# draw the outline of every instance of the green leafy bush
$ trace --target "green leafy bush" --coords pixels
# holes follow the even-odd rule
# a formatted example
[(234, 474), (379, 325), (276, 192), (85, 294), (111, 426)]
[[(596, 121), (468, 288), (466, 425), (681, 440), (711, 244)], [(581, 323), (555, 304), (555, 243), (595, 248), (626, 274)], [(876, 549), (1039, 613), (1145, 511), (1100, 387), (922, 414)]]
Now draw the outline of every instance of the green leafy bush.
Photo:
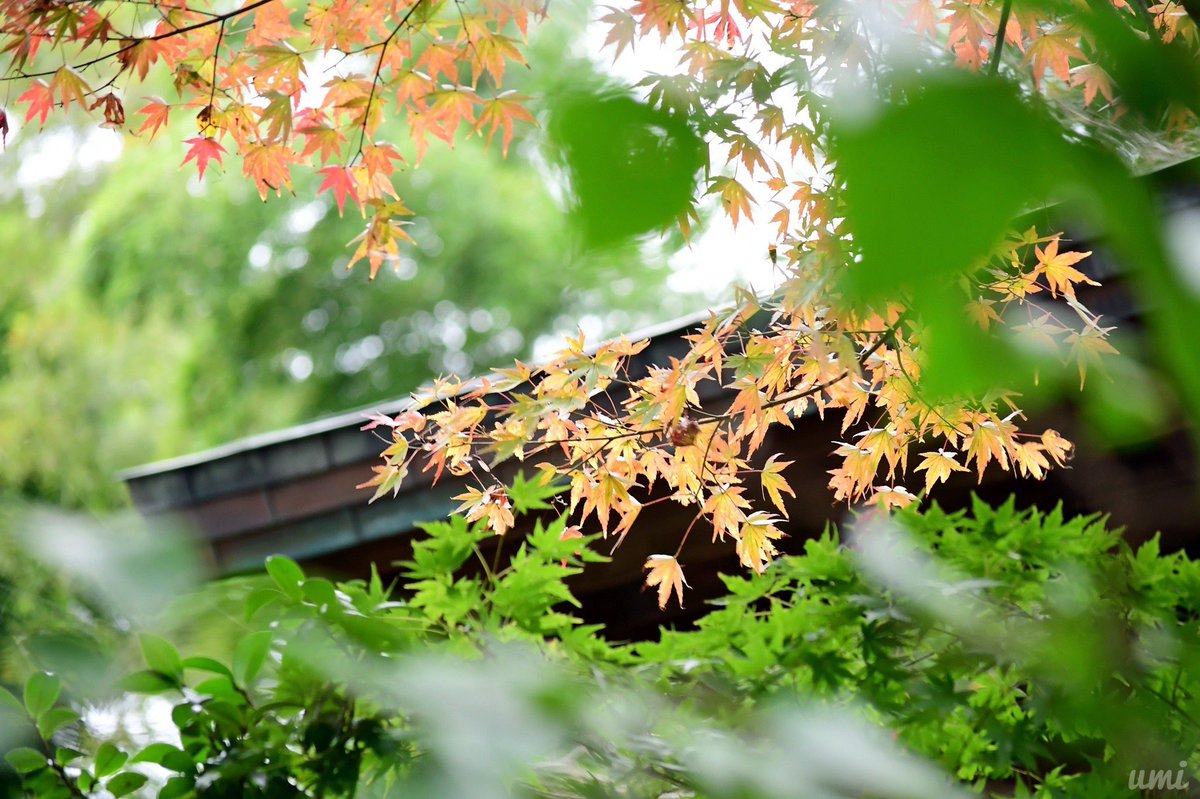
[[(724, 577), (729, 594), (691, 630), (664, 630), (658, 642), (612, 643), (568, 613), (574, 601), (564, 581), (598, 556), (559, 522), (539, 523), (506, 564), (488, 562), (480, 545), (491, 533), (458, 517), (430, 525), (404, 566), (402, 591), (378, 579), (332, 583), (279, 556), (268, 560), (264, 579), (229, 582), (221, 589), (240, 603), (235, 640), (216, 656), (179, 650), (170, 636), (138, 635), (139, 664), (117, 688), (170, 706), (170, 724), (152, 741), (94, 740), (68, 675), (34, 671), (19, 692), (0, 692), (0, 729), (10, 732), (5, 759), (29, 796), (283, 797), (288, 796), (710, 796), (714, 797), (909, 796), (1128, 796), (1147, 774), (1173, 772), (1181, 785), (1200, 740), (1197, 673), (1200, 568), (1181, 554), (1162, 555), (1155, 540), (1132, 549), (1098, 519), (1017, 509), (1012, 501), (994, 510), (978, 501), (971, 512), (860, 516), (841, 539), (832, 529), (807, 544), (804, 556), (781, 558), (761, 575)], [(540, 496), (522, 499), (521, 508), (546, 504)]]

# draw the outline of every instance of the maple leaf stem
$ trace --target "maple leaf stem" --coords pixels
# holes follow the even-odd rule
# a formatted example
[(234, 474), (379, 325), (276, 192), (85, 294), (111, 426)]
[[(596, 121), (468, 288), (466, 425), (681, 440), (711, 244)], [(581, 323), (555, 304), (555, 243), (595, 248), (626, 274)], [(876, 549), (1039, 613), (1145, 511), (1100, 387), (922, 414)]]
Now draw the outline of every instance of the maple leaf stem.
[[(500, 561), (503, 550), (504, 539), (502, 535), (497, 537), (496, 538), (496, 546), (491, 567), (491, 575), (496, 575), (499, 573), (499, 569)], [(493, 577), (493, 582), (495, 578)]]
[(494, 587), (496, 584), (496, 578), (494, 570), (489, 565), (478, 545), (472, 544), (472, 550), (476, 558), (480, 564), (487, 578), (490, 585)]
[(995, 44), (988, 70), (988, 75), (997, 75), (1005, 40), (1006, 36), (1006, 30), (1012, 8), (1012, 0), (1005, 0), (1002, 7), (997, 29)]
[[(216, 24), (222, 24), (229, 19), (237, 17), (277, 0), (257, 0), (246, 5), (223, 14), (213, 16), (209, 19), (186, 26), (150, 36), (132, 39), (124, 46), (81, 63), (71, 66), (74, 70), (79, 71), (120, 55), (133, 49), (145, 41), (159, 41), (178, 36)], [(48, 70), (34, 73), (20, 73), (0, 77), (1, 82), (53, 76), (58, 70)]]
[(364, 110), (359, 141), (355, 160), (362, 155), (373, 102), (378, 88), (381, 71), (388, 47), (400, 31), (405, 28), (413, 15), (425, 0), (416, 0), (403, 17), (380, 44), (381, 48), (373, 76), (371, 87)]
[(697, 513), (685, 531), (673, 557), (674, 557), (677, 561), (689, 536), (699, 519), (703, 517), (703, 511)]

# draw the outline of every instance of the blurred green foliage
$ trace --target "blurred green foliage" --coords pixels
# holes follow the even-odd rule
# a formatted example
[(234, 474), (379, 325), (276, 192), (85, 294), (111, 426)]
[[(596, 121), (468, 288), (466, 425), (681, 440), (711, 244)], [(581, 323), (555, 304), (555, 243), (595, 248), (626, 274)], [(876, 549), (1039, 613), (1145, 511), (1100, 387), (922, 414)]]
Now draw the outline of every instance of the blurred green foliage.
[(663, 108), (654, 108), (631, 97), (608, 93), (575, 93), (553, 102), (550, 130), (551, 138), (565, 164), (575, 202), (571, 212), (586, 244), (602, 248), (627, 241), (630, 237), (670, 226), (676, 219), (691, 212), (698, 174), (706, 163), (704, 143), (684, 116)]
[[(539, 523), (512, 558), (490, 565), (482, 550), (491, 533), (458, 517), (429, 526), (404, 568), (403, 591), (372, 578), (338, 583), (308, 574), (284, 557), (268, 559), (266, 578), (216, 584), (231, 612), (225, 639), (200, 646), (177, 635), (139, 634), (117, 658), (136, 661), (105, 694), (84, 673), (27, 653), (33, 668), (23, 688), (0, 694), (8, 762), (32, 797), (117, 795), (142, 789), (158, 797), (460, 796), (600, 797), (690, 795), (716, 797), (962, 796), (1128, 796), (1130, 770), (1169, 770), (1199, 754), (1200, 565), (1179, 554), (1163, 556), (1154, 540), (1133, 551), (1100, 520), (1018, 509), (1012, 501), (996, 509), (977, 502), (972, 512), (870, 515), (853, 522), (848, 545), (832, 531), (808, 543), (805, 555), (777, 560), (764, 574), (724, 578), (730, 593), (692, 631), (665, 631), (657, 643), (611, 644), (563, 611), (574, 601), (564, 581), (598, 556), (581, 539), (562, 539), (565, 522)], [(171, 719), (137, 741), (90, 736), (80, 710), (114, 691), (147, 695)], [(178, 606), (196, 606), (195, 595), (183, 595)]]

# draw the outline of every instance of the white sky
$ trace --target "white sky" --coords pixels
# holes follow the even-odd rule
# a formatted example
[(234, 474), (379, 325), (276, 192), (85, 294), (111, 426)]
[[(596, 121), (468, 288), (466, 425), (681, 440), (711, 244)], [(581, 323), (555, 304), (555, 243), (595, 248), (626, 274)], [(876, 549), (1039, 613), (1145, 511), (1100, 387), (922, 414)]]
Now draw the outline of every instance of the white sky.
[[(687, 247), (670, 260), (674, 272), (668, 280), (668, 288), (683, 293), (695, 293), (699, 287), (709, 302), (722, 303), (730, 299), (729, 286), (734, 283), (748, 284), (761, 293), (773, 286), (773, 271), (767, 255), (767, 248), (775, 239), (768, 221), (771, 214), (764, 205), (754, 207), (754, 220), (743, 219), (736, 228), (720, 210), (714, 197), (701, 206), (709, 211), (709, 227)], [(675, 74), (679, 72), (680, 51), (651, 36), (640, 38), (614, 61), (612, 57), (613, 48), (603, 45), (608, 33), (607, 25), (593, 21), (588, 27), (584, 43), (585, 51), (593, 56), (597, 65), (631, 85), (650, 74)], [(595, 8), (593, 18), (604, 10)]]

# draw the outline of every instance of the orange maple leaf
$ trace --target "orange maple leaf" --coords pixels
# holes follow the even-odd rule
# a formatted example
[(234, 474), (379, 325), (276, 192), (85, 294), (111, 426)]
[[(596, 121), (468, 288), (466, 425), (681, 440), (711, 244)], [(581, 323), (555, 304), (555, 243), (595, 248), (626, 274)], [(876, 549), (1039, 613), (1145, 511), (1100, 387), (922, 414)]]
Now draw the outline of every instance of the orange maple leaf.
[(167, 124), (170, 107), (165, 101), (153, 97), (136, 113), (146, 116), (146, 120), (136, 132), (139, 136), (142, 132), (149, 130), (151, 141), (161, 128)]
[(246, 150), (243, 159), (243, 171), (246, 176), (252, 178), (255, 182), (261, 198), (265, 201), (269, 193), (273, 190), (278, 197), (286, 186), (291, 191), (291, 177), (289, 164), (294, 163), (299, 159), (296, 153), (284, 144), (277, 143), (255, 145)]
[(476, 125), (476, 130), (482, 131), (484, 127), (489, 126), (486, 141), (489, 145), (498, 129), (503, 131), (501, 144), (502, 154), (506, 156), (510, 142), (513, 136), (514, 120), (521, 120), (537, 126), (536, 120), (520, 102), (528, 98), (513, 92), (506, 92), (490, 100), (484, 101)]
[(751, 206), (753, 202), (750, 192), (736, 180), (730, 177), (721, 176), (713, 179), (711, 184), (706, 194), (719, 194), (723, 205), (730, 216), (735, 227), (743, 215), (747, 220), (752, 220)]
[(496, 485), (486, 490), (468, 488), (466, 492), (452, 497), (463, 502), (454, 512), (464, 512), (468, 521), (486, 520), (487, 526), (498, 535), (503, 535), (515, 525), (511, 502), (502, 486)]

